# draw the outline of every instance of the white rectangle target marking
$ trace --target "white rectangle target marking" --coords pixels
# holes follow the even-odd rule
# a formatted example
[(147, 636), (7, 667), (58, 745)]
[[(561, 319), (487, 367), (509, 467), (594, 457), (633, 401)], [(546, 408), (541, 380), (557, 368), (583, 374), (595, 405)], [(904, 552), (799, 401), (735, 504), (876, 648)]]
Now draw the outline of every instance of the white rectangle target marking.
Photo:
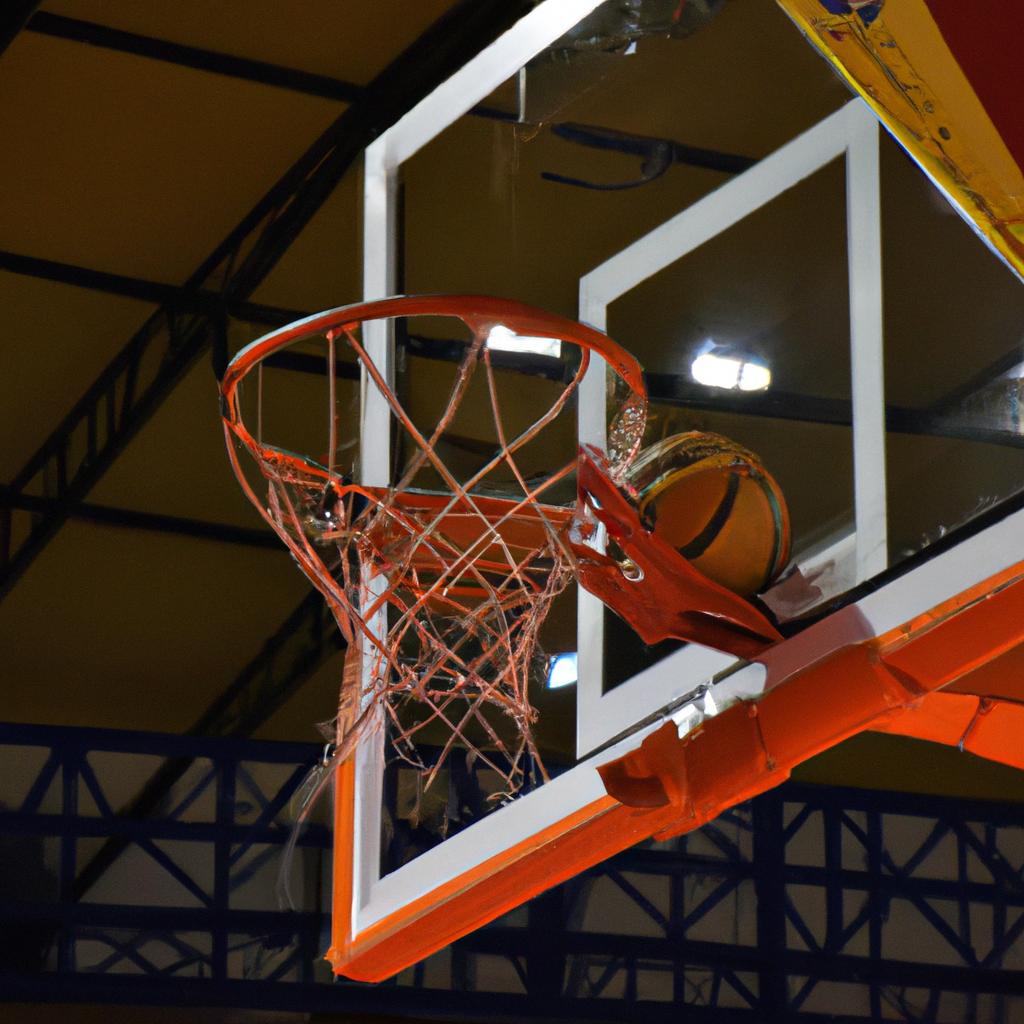
[[(846, 157), (849, 284), (850, 294), (856, 561), (858, 582), (876, 574), (886, 567), (885, 443), (882, 331), (881, 241), (878, 171), (878, 128), (875, 116), (862, 100), (854, 100), (740, 175), (648, 233), (581, 278), (579, 290), (580, 320), (605, 331), (610, 304), (661, 270), (703, 245), (840, 156)], [(604, 694), (604, 632), (602, 602), (580, 588), (578, 614), (580, 636), (577, 729), (577, 757), (584, 756), (620, 733), (629, 721), (639, 721), (735, 663), (734, 657), (692, 644), (673, 656), (674, 673), (664, 673), (656, 665)], [(603, 444), (606, 414), (603, 364), (595, 359), (581, 397), (580, 442)]]

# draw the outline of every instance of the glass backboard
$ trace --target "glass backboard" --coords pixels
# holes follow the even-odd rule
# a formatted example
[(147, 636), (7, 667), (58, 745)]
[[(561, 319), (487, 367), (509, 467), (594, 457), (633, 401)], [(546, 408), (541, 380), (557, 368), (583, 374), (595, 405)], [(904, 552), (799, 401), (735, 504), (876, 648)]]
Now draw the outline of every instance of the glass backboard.
[[(394, 294), (483, 294), (525, 302), (606, 331), (644, 365), (650, 402), (647, 442), (687, 429), (723, 433), (759, 454), (787, 496), (793, 525), (793, 563), (761, 597), (785, 638), (752, 664), (690, 642), (647, 646), (585, 590), (570, 586), (549, 609), (532, 690), (538, 752), (547, 769), (514, 793), (497, 793), (478, 759), (457, 751), (425, 788), (423, 774), (389, 749), (386, 732), (339, 770), (333, 963), (338, 972), (381, 979), (570, 875), (642, 838), (694, 826), (731, 803), (780, 781), (792, 765), (972, 670), (1016, 638), (1015, 614), (992, 615), (955, 649), (932, 647), (992, 592), (1015, 608), (1014, 567), (1024, 556), (1021, 514), (1015, 510), (1024, 479), (1019, 399), (1023, 360), (1017, 324), (1024, 306), (1020, 282), (954, 212), (948, 201), (776, 7), (752, 0), (684, 5), (649, 3), (640, 21), (591, 0), (546, 0), (367, 149), (364, 176), (364, 296), (368, 301)], [(365, 340), (425, 428), (438, 413), (437, 397), (452, 385), (443, 324), (400, 331), (383, 324)], [(367, 380), (348, 384), (346, 411), (360, 391), (358, 471), (366, 484), (388, 487), (401, 467), (385, 405)], [(572, 400), (569, 432), (554, 439), (551, 453), (607, 440), (606, 371), (595, 364)], [(545, 353), (520, 349), (514, 354), (522, 410), (543, 399)], [(490, 441), (468, 411), (453, 443), (468, 467)], [(536, 451), (534, 471), (543, 473), (548, 452)], [(941, 653), (942, 672), (927, 667)]]

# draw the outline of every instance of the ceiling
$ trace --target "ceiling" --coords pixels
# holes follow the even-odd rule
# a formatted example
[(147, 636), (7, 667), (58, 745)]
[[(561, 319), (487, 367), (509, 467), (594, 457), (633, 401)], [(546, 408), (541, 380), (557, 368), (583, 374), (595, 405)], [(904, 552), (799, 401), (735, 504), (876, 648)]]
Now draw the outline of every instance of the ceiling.
[[(344, 112), (382, 101), (373, 83), (454, 4), (449, 0), (376, 0), (372, 3), (172, 0), (48, 0), (0, 57), (0, 255), (0, 295), (5, 371), (0, 378), (0, 480), (11, 484), (103, 371), (162, 306), (162, 287), (216, 290), (216, 265), (197, 281), (197, 269)], [(231, 474), (223, 450), (212, 349), (207, 345), (127, 434), (114, 459), (59, 511), (62, 523), (0, 602), (3, 719), (178, 732), (189, 730), (260, 652), (310, 590), (283, 550), (271, 545)], [(716, 17), (689, 39), (643, 39), (632, 57), (591, 54), (567, 67), (539, 64), (527, 78), (527, 100), (543, 125), (468, 114), (410, 161), (405, 171), (404, 290), (475, 291), (508, 295), (575, 317), (578, 277), (649, 229), (732, 178), (723, 170), (679, 164), (637, 189), (598, 192), (543, 179), (545, 171), (607, 184), (638, 177), (639, 157), (574, 144), (548, 130), (552, 123), (580, 123), (758, 160), (841, 106), (850, 94), (769, 0), (727, 0)], [(617, 337), (657, 369), (674, 372), (707, 330), (739, 332), (775, 364), (789, 394), (848, 402), (842, 175), (832, 167), (765, 211), (762, 219), (622, 302)], [(927, 408), (1014, 348), (1024, 303), (1011, 277), (940, 202), (888, 139), (883, 150), (886, 288), (893, 402)], [(359, 169), (355, 159), (240, 301), (302, 314), (360, 298)], [(792, 502), (799, 534), (849, 510), (849, 428), (759, 419), (735, 408), (689, 413), (665, 406), (662, 416), (765, 440)], [(1010, 493), (1024, 476), (1019, 448), (988, 457), (963, 491), (938, 485), (942, 467), (974, 457), (973, 441), (902, 436), (894, 441), (890, 476), (909, 493), (896, 512), (905, 541), (965, 515), (986, 495)], [(897, 738), (863, 737), (833, 751), (807, 770), (811, 778), (1024, 798), (1017, 774)], [(341, 667), (328, 656), (254, 732), (269, 738), (316, 740), (315, 723), (332, 717)], [(226, 320), (228, 353), (267, 330), (273, 312)], [(12, 513), (16, 540), (55, 510)], [(934, 520), (912, 514), (924, 487), (936, 491)], [(351, 139), (369, 131), (361, 113), (346, 129)], [(509, 111), (515, 90), (504, 88), (491, 101)], [(24, 493), (45, 498), (38, 478)]]

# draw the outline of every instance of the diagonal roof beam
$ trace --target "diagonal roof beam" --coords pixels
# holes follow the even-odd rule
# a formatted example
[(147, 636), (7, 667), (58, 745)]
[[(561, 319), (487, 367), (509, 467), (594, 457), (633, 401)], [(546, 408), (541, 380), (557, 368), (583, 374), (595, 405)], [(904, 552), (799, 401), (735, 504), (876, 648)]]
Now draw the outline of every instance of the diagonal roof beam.
[[(227, 361), (226, 320), (229, 303), (247, 300), (335, 188), (365, 146), (532, 7), (531, 0), (461, 0), (367, 86), (360, 98), (333, 123), (201, 264), (184, 284), (186, 291), (215, 288), (225, 304), (218, 310), (184, 311), (173, 304), (163, 304), (133, 336), (12, 480), (11, 489), (72, 503), (81, 501), (199, 358), (212, 348), (217, 366)], [(58, 510), (37, 517), (25, 535), (12, 531), (10, 512), (0, 512), (0, 600), (9, 592), (58, 531), (67, 517)]]
[(42, 0), (7, 0), (4, 11), (0, 16), (0, 55), (2, 55), (14, 40), (26, 26), (37, 10), (41, 5)]

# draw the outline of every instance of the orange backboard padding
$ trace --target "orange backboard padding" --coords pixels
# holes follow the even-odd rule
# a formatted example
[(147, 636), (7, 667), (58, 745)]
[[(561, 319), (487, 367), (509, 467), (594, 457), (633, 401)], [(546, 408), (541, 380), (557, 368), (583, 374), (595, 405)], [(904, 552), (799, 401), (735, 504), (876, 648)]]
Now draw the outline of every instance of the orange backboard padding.
[(990, 701), (986, 698), (981, 698), (979, 712), (964, 738), (963, 749), (982, 757), (1024, 769), (1024, 707), (1006, 701)]
[(1024, 707), (971, 695), (933, 693), (1024, 642), (1024, 562), (976, 586), (884, 636), (844, 648), (792, 674), (755, 702), (738, 703), (681, 738), (671, 720), (646, 738), (635, 751), (599, 769), (609, 794), (431, 892), (356, 936), (352, 934), (352, 915), (345, 899), (351, 892), (351, 831), (351, 768), (341, 767), (338, 779), (339, 858), (335, 862), (336, 908), (331, 962), (337, 972), (366, 981), (382, 980), (551, 887), (643, 839), (694, 830), (724, 810), (784, 781), (794, 766), (866, 728), (910, 735), (954, 745), (988, 758), (1023, 767)]
[(959, 745), (979, 711), (981, 698), (971, 695), (938, 692), (927, 696), (887, 721), (874, 725), (873, 731), (912, 737), (951, 746)]
[[(338, 843), (337, 836), (354, 836), (355, 784), (355, 758), (350, 758), (337, 766), (335, 773), (334, 833), (336, 838), (333, 855), (332, 928), (332, 946), (327, 955), (328, 960), (338, 959), (343, 960), (350, 956), (351, 920), (353, 904), (354, 869), (354, 844), (350, 842)], [(346, 925), (339, 926), (341, 918), (347, 921)]]
[(937, 692), (928, 696), (887, 723), (877, 727), (877, 731), (917, 738), (959, 747), (966, 752), (1024, 770), (1024, 706), (1010, 701), (972, 695)]

